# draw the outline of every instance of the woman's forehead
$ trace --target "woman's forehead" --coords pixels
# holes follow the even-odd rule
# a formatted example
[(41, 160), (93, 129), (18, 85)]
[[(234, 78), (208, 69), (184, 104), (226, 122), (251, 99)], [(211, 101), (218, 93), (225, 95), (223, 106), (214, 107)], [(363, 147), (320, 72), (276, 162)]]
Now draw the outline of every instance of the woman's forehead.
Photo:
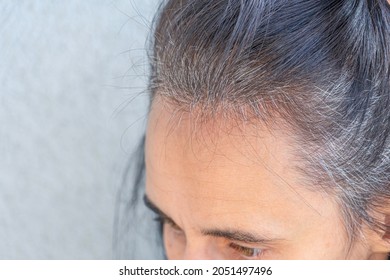
[(147, 180), (154, 189), (160, 189), (163, 196), (165, 192), (171, 195), (177, 194), (177, 199), (181, 199), (185, 196), (199, 198), (215, 206), (215, 212), (222, 211), (229, 205), (230, 210), (248, 209), (255, 208), (259, 205), (272, 208), (288, 206), (290, 212), (293, 208), (311, 210), (315, 216), (324, 211), (317, 202), (322, 199), (322, 195), (304, 190), (299, 184), (300, 178), (294, 167), (296, 163), (292, 151), (293, 145), (286, 134), (279, 130), (271, 131), (263, 126), (257, 126), (240, 127), (227, 123), (225, 119), (222, 123), (230, 126), (228, 130), (223, 126), (218, 126), (218, 120), (214, 120), (213, 125), (206, 127), (201, 124), (192, 125), (190, 116), (182, 116), (179, 122), (172, 126), (172, 113), (166, 106), (155, 105), (151, 111), (149, 121), (146, 140), (146, 154)]

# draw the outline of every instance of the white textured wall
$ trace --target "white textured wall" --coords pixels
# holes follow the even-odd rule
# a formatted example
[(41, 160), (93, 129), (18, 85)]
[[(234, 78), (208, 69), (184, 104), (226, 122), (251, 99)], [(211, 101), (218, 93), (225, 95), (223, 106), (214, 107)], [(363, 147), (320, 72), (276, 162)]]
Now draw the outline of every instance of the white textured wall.
[(113, 0), (19, 1), (0, 1), (0, 259), (112, 259), (112, 243), (115, 194), (125, 161), (142, 131), (146, 107), (145, 96), (138, 98), (127, 106), (123, 106), (128, 99), (145, 89), (146, 62), (144, 54), (144, 44), (149, 25), (157, 4), (155, 0)]

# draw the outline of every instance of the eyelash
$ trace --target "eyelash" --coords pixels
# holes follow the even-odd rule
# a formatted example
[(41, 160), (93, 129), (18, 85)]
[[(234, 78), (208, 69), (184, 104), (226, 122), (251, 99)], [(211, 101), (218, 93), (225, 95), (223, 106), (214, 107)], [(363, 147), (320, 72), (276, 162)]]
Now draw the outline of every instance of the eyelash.
[(161, 216), (157, 215), (159, 216), (156, 216), (153, 220), (158, 223), (163, 224), (167, 222), (165, 218)]
[(231, 248), (240, 254), (248, 258), (252, 259), (261, 257), (263, 254), (263, 250), (258, 248), (252, 248), (239, 245), (235, 243), (230, 243), (229, 246)]

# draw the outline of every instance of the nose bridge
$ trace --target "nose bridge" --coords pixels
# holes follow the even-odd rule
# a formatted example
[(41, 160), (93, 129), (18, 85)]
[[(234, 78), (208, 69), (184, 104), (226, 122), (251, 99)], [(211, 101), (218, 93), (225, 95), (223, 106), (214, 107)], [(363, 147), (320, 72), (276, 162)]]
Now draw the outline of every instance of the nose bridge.
[(188, 260), (208, 260), (213, 259), (207, 252), (205, 249), (206, 248), (199, 247), (201, 246), (195, 247), (194, 246), (189, 248), (187, 246), (185, 253), (183, 257), (183, 259)]
[(188, 260), (207, 260), (218, 259), (217, 252), (212, 249), (212, 245), (209, 240), (202, 240), (202, 238), (200, 238), (200, 240), (189, 242), (187, 242), (187, 244), (183, 257), (183, 259)]

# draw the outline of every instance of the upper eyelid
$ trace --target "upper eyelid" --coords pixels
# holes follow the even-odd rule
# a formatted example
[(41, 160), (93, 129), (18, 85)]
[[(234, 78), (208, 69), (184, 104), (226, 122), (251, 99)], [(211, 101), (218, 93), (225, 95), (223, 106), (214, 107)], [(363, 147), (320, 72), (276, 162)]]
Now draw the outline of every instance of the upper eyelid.
[(230, 246), (234, 249), (235, 248), (249, 249), (253, 250), (252, 249), (264, 250), (264, 249), (257, 247), (253, 247), (249, 245), (250, 246), (246, 245), (243, 245), (233, 241), (234, 242), (230, 242), (229, 245)]

